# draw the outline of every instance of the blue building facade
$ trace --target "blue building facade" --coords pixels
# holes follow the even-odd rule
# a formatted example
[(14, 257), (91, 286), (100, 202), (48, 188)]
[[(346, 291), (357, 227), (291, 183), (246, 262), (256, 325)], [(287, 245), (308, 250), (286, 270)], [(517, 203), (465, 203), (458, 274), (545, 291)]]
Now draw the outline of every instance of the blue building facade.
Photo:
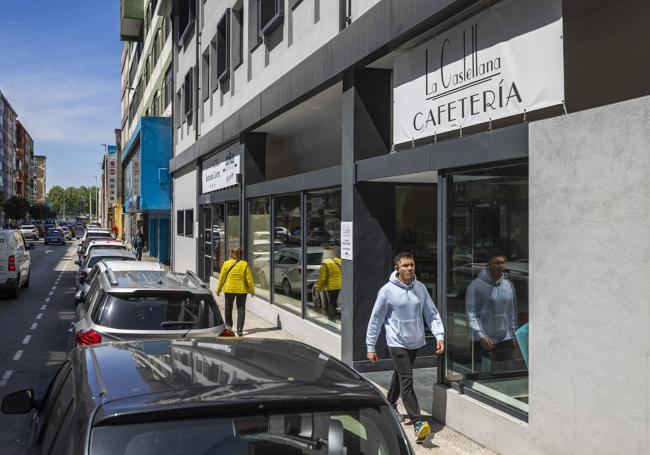
[(170, 239), (171, 181), (168, 164), (172, 154), (172, 123), (170, 117), (142, 117), (123, 151), (122, 158), (124, 206), (124, 239), (130, 243), (140, 228), (144, 233), (150, 255), (167, 264), (170, 260)]

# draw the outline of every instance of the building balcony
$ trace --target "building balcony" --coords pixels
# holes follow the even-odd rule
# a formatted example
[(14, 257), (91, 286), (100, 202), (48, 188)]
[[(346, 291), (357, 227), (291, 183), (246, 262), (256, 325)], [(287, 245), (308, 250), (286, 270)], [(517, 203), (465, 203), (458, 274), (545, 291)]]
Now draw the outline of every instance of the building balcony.
[(120, 0), (120, 39), (123, 41), (137, 41), (143, 25), (144, 13), (144, 6), (142, 0)]

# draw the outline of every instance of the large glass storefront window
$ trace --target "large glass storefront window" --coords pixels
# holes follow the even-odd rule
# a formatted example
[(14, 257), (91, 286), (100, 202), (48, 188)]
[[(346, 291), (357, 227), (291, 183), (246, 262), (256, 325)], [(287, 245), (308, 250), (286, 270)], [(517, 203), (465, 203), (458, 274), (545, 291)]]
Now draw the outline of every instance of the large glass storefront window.
[(524, 413), (528, 411), (528, 164), (521, 164), (481, 170), (459, 172), (448, 175), (447, 241), (448, 245), (446, 295), (447, 327), (446, 380), (461, 382), (465, 388), (499, 401), (511, 408)]
[(301, 313), (302, 292), (303, 284), (302, 270), (301, 225), (301, 195), (298, 193), (274, 197), (274, 243), (278, 241), (278, 250), (274, 252), (273, 259), (272, 280), (275, 290), (273, 299), (274, 303), (285, 307), (291, 310)]
[(270, 301), (270, 272), (271, 256), (272, 252), (280, 249), (285, 246), (282, 242), (274, 240), (271, 246), (272, 241), (270, 233), (271, 227), (271, 220), (270, 199), (268, 196), (249, 200), (248, 229), (248, 240), (247, 244), (248, 258), (248, 262), (254, 278), (256, 289), (256, 295)]
[(229, 252), (233, 249), (241, 246), (240, 237), (240, 211), (239, 202), (230, 202), (226, 204), (226, 255), (229, 256)]
[(340, 253), (341, 189), (336, 189), (308, 192), (306, 196), (307, 248), (307, 262), (306, 266), (307, 292), (305, 298), (308, 317), (340, 329), (341, 319), (341, 305), (339, 296), (342, 283), (342, 267)]
[(225, 227), (224, 204), (212, 205), (212, 236), (211, 240), (212, 252), (212, 275), (218, 278), (223, 263), (226, 259)]

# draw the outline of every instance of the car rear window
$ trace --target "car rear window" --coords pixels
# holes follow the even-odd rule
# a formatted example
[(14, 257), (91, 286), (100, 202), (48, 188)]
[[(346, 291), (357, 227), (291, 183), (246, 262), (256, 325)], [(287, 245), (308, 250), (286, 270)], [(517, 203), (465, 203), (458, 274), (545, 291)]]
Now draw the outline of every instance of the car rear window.
[(54, 229), (50, 228), (48, 231), (48, 235), (51, 235), (62, 234), (62, 231), (59, 229)]
[(314, 412), (307, 410), (303, 412), (218, 418), (209, 418), (180, 421), (162, 421), (93, 428), (91, 438), (91, 454), (96, 455), (109, 455), (159, 454), (174, 455), (188, 454), (219, 455), (277, 454), (290, 455), (298, 454), (397, 455), (409, 454), (408, 449), (397, 422), (388, 406), (382, 405), (375, 407), (365, 407), (340, 411)]
[(190, 298), (183, 295), (173, 295), (137, 297), (124, 297), (108, 294), (103, 304), (97, 307), (93, 315), (93, 321), (100, 325), (116, 329), (131, 330), (168, 330), (201, 329), (215, 327), (223, 324), (220, 314), (212, 298)]

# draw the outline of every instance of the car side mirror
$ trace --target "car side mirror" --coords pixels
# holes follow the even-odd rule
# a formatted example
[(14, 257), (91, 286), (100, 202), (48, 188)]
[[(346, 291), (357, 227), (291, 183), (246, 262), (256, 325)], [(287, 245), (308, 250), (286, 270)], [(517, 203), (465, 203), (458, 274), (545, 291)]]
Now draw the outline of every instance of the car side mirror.
[(11, 393), (5, 396), (2, 401), (2, 412), (6, 414), (24, 414), (30, 412), (35, 406), (34, 393), (32, 389), (26, 389)]
[(74, 301), (76, 305), (77, 305), (84, 302), (85, 296), (84, 292), (81, 290), (80, 290), (75, 294)]
[(28, 247), (28, 249), (33, 250), (35, 248), (35, 244), (34, 243), (30, 243)]
[(81, 266), (81, 261), (79, 260), (75, 260), (74, 263), (75, 265), (80, 266)]

